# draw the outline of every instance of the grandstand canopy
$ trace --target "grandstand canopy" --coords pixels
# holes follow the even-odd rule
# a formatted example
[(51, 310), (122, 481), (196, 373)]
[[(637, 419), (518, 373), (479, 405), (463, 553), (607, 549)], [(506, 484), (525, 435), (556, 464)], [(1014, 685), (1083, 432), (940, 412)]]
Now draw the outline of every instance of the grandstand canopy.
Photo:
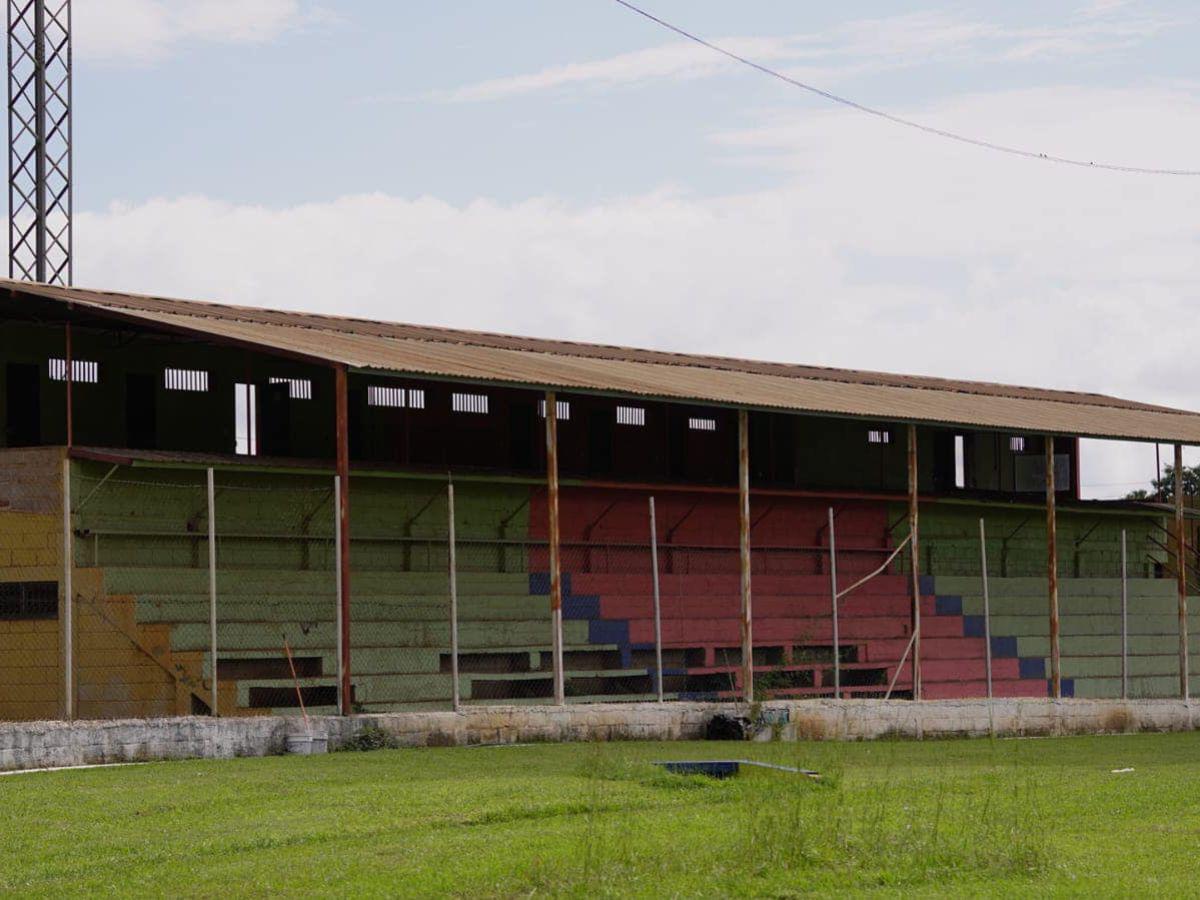
[(132, 323), (322, 364), (343, 365), (353, 370), (400, 373), (437, 378), (802, 413), (986, 429), (1131, 440), (1200, 444), (1200, 413), (1087, 393), (928, 377), (818, 367), (511, 336), (490, 333), (5, 281), (10, 300), (44, 316), (87, 315)]

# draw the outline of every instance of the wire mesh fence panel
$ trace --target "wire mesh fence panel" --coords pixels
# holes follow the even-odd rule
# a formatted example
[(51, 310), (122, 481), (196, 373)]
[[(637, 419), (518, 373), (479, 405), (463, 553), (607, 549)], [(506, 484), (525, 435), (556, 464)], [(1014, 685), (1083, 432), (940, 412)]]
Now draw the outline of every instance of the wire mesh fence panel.
[[(893, 553), (882, 507), (849, 503), (832, 510), (813, 501), (776, 501), (759, 513), (752, 553), (756, 693), (761, 699), (810, 697), (883, 697), (894, 681), (894, 697), (911, 695), (911, 668), (900, 665), (911, 636), (911, 582), (889, 558)], [(834, 620), (834, 590), (840, 595)], [(831, 553), (831, 517), (834, 549)]]
[(211, 668), (207, 490), (204, 472), (139, 470), (77, 463), (72, 478), (75, 713), (80, 718), (149, 717), (209, 713)]
[(61, 488), (62, 471), (61, 454), (52, 450), (9, 451), (0, 480), (6, 502), (0, 505), (0, 720), (31, 720), (59, 718), (64, 714), (66, 689), (63, 656), (64, 597), (61, 592), (62, 581), (63, 511)]
[(472, 536), (470, 530), (457, 541), (458, 583), (458, 614), (460, 690), (463, 704), (551, 703), (554, 697), (552, 624), (548, 542), (543, 541)]
[(451, 664), (451, 613), (449, 583), (448, 493), (445, 479), (417, 480), (354, 478), (350, 505), (351, 577), (350, 615), (352, 704), (354, 711), (378, 712), (450, 708), (452, 697)]
[[(338, 707), (337, 612), (334, 529), (335, 512), (333, 479), (314, 476), (270, 475), (249, 476), (219, 472), (214, 477), (214, 510), (216, 534), (216, 669), (220, 715), (335, 713)], [(197, 641), (212, 642), (207, 628)]]

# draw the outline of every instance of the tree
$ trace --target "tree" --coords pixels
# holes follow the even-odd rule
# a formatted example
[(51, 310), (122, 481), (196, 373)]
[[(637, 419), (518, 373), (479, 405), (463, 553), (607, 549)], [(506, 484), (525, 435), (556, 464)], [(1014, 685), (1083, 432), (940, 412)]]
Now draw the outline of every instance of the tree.
[[(1167, 466), (1161, 477), (1152, 480), (1153, 492), (1149, 492), (1145, 489), (1138, 489), (1127, 494), (1125, 499), (1132, 500), (1157, 500), (1163, 502), (1174, 502), (1174, 466)], [(1195, 497), (1200, 494), (1200, 465), (1191, 467), (1185, 466), (1183, 472), (1184, 493), (1185, 497)]]

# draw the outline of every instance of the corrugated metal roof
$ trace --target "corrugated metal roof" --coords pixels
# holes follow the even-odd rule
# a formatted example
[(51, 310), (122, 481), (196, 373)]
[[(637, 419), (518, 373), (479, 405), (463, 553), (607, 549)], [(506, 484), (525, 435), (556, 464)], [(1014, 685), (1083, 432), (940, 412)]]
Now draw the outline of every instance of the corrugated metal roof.
[(1200, 443), (1200, 414), (1095, 394), (916, 376), (824, 368), (519, 337), (467, 331), (10, 282), (4, 282), (11, 289), (136, 320), (363, 369), (576, 390), (890, 420), (911, 421), (1039, 433)]

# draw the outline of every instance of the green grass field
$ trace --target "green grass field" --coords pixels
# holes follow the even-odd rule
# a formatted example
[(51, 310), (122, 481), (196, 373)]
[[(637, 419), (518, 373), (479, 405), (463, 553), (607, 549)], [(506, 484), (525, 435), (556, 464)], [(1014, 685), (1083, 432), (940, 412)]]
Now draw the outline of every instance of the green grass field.
[[(172, 763), (0, 777), (0, 892), (27, 895), (463, 895), (694, 896), (836, 894), (1194, 895), (1200, 827), (1200, 733), (990, 741), (762, 744), (610, 744), (416, 750)], [(815, 768), (826, 774), (820, 782), (761, 769), (727, 781), (669, 775), (648, 764), (654, 759), (744, 757)]]

